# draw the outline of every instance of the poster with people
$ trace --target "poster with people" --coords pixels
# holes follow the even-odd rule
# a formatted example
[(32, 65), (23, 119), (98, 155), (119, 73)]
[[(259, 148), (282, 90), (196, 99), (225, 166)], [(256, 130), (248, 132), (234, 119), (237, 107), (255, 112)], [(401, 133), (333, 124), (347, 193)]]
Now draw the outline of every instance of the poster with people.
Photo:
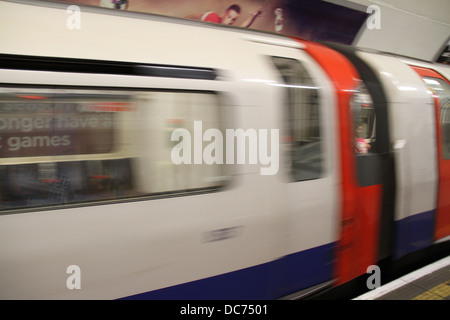
[(346, 1), (331, 0), (153, 0), (149, 1), (129, 0), (62, 0), (67, 3), (105, 7), (111, 9), (150, 13), (227, 25), (245, 28), (250, 28), (264, 31), (280, 33), (313, 41), (328, 41), (346, 44), (352, 44), (360, 29), (363, 25), (367, 17), (366, 9), (361, 6), (360, 10), (345, 6)]

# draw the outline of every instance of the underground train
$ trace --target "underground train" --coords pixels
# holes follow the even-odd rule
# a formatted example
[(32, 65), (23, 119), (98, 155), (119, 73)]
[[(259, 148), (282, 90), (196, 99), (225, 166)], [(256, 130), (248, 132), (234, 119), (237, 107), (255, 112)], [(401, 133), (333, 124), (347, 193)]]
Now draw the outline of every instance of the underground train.
[(446, 66), (335, 44), (320, 44), (280, 35), (180, 19), (82, 6), (80, 28), (67, 27), (67, 5), (53, 2), (0, 1), (0, 299), (273, 299), (297, 297), (326, 288), (339, 286), (367, 273), (368, 268), (387, 258), (397, 260), (450, 239), (450, 71)]

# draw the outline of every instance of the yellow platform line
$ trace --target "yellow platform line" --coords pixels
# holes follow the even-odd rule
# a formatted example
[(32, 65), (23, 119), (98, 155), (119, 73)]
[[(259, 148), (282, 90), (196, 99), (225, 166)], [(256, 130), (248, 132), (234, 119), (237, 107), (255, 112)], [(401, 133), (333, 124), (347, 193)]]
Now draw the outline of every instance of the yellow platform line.
[(434, 287), (423, 293), (418, 295), (411, 300), (443, 300), (448, 297), (450, 296), (450, 280), (449, 280)]

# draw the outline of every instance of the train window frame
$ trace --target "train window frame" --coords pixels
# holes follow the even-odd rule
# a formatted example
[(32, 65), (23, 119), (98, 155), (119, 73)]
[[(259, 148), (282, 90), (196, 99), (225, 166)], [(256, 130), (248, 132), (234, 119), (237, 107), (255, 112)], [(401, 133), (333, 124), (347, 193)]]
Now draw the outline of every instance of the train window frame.
[(374, 173), (381, 172), (382, 162), (379, 150), (377, 144), (377, 114), (376, 105), (374, 99), (365, 82), (361, 80), (358, 86), (354, 91), (350, 101), (351, 122), (350, 124), (352, 131), (352, 138), (351, 145), (352, 145), (356, 168), (355, 167), (356, 180), (360, 187), (365, 187), (380, 184), (382, 183), (382, 176)]
[[(323, 138), (323, 104), (321, 98), (320, 88), (315, 82), (315, 80), (302, 61), (293, 58), (278, 56), (269, 56), (270, 60), (282, 82), (277, 85), (285, 89), (283, 108), (282, 142), (288, 168), (288, 173), (290, 182), (299, 182), (319, 179), (323, 177), (325, 173), (325, 156)], [(301, 135), (307, 138), (303, 141), (299, 140), (296, 146), (295, 136), (304, 131)], [(303, 118), (291, 117), (291, 113), (299, 114), (309, 114)], [(307, 99), (304, 89), (314, 93), (309, 96), (310, 100), (299, 102)], [(299, 123), (305, 124), (305, 122), (309, 125), (305, 130)], [(294, 159), (296, 151), (299, 154), (297, 163)], [(301, 79), (288, 79), (292, 75)], [(283, 64), (288, 64), (289, 69), (284, 69)], [(287, 70), (290, 74), (282, 73)], [(308, 113), (306, 105), (310, 108)], [(310, 106), (315, 106), (314, 111)], [(314, 138), (314, 132), (317, 134)], [(315, 144), (312, 149), (312, 144)]]
[[(18, 213), (60, 209), (65, 208), (80, 207), (147, 200), (194, 195), (208, 193), (217, 192), (227, 187), (230, 183), (232, 179), (232, 170), (228, 164), (215, 164), (221, 167), (221, 183), (214, 183), (214, 185), (198, 187), (174, 189), (136, 194), (130, 194), (122, 197), (98, 198), (86, 199), (73, 202), (53, 202), (40, 204), (16, 206), (12, 206), (0, 208), (0, 215)], [(214, 90), (181, 89), (129, 87), (112, 87), (96, 86), (29, 84), (8, 83), (1, 83), (0, 87), (4, 89), (18, 88), (31, 91), (40, 89), (55, 90), (76, 90), (88, 92), (119, 92), (126, 93), (130, 95), (141, 93), (162, 93), (195, 94), (214, 96), (214, 98), (217, 102), (217, 118), (223, 126), (223, 130), (228, 123), (230, 115), (226, 107), (227, 97), (226, 92)], [(78, 162), (83, 162), (91, 161), (93, 157), (113, 154), (113, 156), (99, 161), (107, 161), (122, 160), (127, 161), (126, 157), (120, 156), (121, 150), (115, 148), (114, 151), (104, 154), (87, 154), (83, 161), (83, 155), (55, 155), (51, 156), (47, 155), (42, 157), (28, 157), (29, 161), (21, 161), (21, 165), (33, 165), (38, 168), (39, 176), (50, 182), (57, 180), (51, 172), (51, 165), (41, 170), (42, 164), (58, 163), (71, 163), (67, 158), (72, 156), (78, 159)], [(13, 166), (12, 162), (17, 158), (10, 157), (8, 158), (0, 158), (0, 173), (3, 179), (5, 166)], [(2, 199), (5, 186), (2, 182), (1, 191)], [(211, 181), (217, 182), (218, 177), (211, 177)], [(5, 164), (4, 159), (8, 159), (9, 164)], [(97, 175), (100, 179), (102, 175)], [(36, 171), (36, 168), (31, 169)]]
[[(428, 87), (436, 94), (439, 100), (440, 117), (441, 137), (442, 156), (444, 160), (450, 160), (450, 86), (448, 82), (440, 78), (429, 76), (422, 76), (423, 80)], [(449, 92), (444, 97), (443, 93), (445, 92)]]

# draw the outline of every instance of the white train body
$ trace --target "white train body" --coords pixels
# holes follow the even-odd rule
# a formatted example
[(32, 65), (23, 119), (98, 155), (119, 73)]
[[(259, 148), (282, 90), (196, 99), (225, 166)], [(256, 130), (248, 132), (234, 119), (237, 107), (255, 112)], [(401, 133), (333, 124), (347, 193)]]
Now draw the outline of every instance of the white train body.
[[(0, 216), (0, 299), (115, 299), (128, 297), (147, 298), (239, 298), (273, 299), (316, 286), (330, 284), (338, 278), (336, 253), (342, 238), (342, 167), (338, 97), (333, 78), (306, 49), (310, 45), (280, 36), (157, 16), (87, 7), (81, 7), (80, 29), (71, 29), (66, 24), (69, 15), (63, 4), (51, 3), (39, 6), (26, 3), (0, 1), (0, 53), (4, 59), (55, 59), (61, 66), (68, 62), (73, 68), (56, 70), (55, 66), (31, 68), (0, 66), (0, 87), (4, 94), (51, 96), (57, 101), (71, 95), (84, 110), (70, 111), (76, 128), (49, 137), (51, 151), (64, 147), (64, 135), (84, 151), (54, 154), (44, 150), (41, 155), (14, 156), (15, 149), (29, 147), (27, 135), (38, 142), (33, 134), (21, 132), (21, 143), (4, 134), (0, 164), (6, 171), (33, 165), (38, 167), (37, 177), (42, 177), (45, 168), (71, 168), (71, 188), (97, 191), (77, 193), (74, 201), (40, 204), (36, 199), (2, 208)], [(434, 103), (424, 83), (408, 65), (396, 58), (362, 52), (358, 56), (377, 71), (388, 100), (389, 129), (395, 162), (396, 177), (395, 221), (436, 210), (437, 184), (438, 179)], [(279, 163), (274, 174), (262, 175), (260, 170), (276, 163), (263, 163), (260, 152), (254, 164), (246, 157), (245, 163), (206, 164), (202, 157), (199, 164), (174, 165), (171, 156), (174, 149), (173, 132), (182, 126), (192, 133), (192, 160), (209, 145), (203, 134), (208, 129), (253, 130), (261, 142), (260, 130), (279, 130)], [(319, 152), (311, 162), (320, 168), (310, 176), (298, 170), (294, 183), (287, 140), (299, 141), (311, 133), (300, 130), (292, 134), (286, 133), (284, 113), (285, 93), (288, 88), (305, 90), (307, 102), (319, 105), (320, 118), (296, 115), (294, 122), (316, 121), (311, 132), (320, 127)], [(299, 62), (308, 78), (304, 84), (289, 84), (279, 71), (286, 66), (296, 69)], [(52, 115), (40, 116), (28, 109), (36, 130), (45, 126), (39, 117), (52, 120)], [(95, 116), (96, 101), (113, 109)], [(112, 131), (97, 129), (111, 117), (114, 123)], [(113, 183), (120, 184), (119, 197), (111, 196)], [(91, 138), (82, 137), (81, 126), (90, 127)], [(75, 281), (70, 266), (78, 266)], [(2, 187), (12, 190), (13, 185), (5, 181)], [(195, 121), (202, 121), (201, 131), (195, 128)], [(100, 61), (100, 70), (89, 63)], [(110, 174), (105, 173), (107, 168), (118, 169)], [(74, 280), (81, 288), (70, 287)], [(25, 117), (26, 109), (15, 117)], [(108, 137), (98, 142), (96, 135)], [(122, 67), (132, 71), (115, 72)]]

